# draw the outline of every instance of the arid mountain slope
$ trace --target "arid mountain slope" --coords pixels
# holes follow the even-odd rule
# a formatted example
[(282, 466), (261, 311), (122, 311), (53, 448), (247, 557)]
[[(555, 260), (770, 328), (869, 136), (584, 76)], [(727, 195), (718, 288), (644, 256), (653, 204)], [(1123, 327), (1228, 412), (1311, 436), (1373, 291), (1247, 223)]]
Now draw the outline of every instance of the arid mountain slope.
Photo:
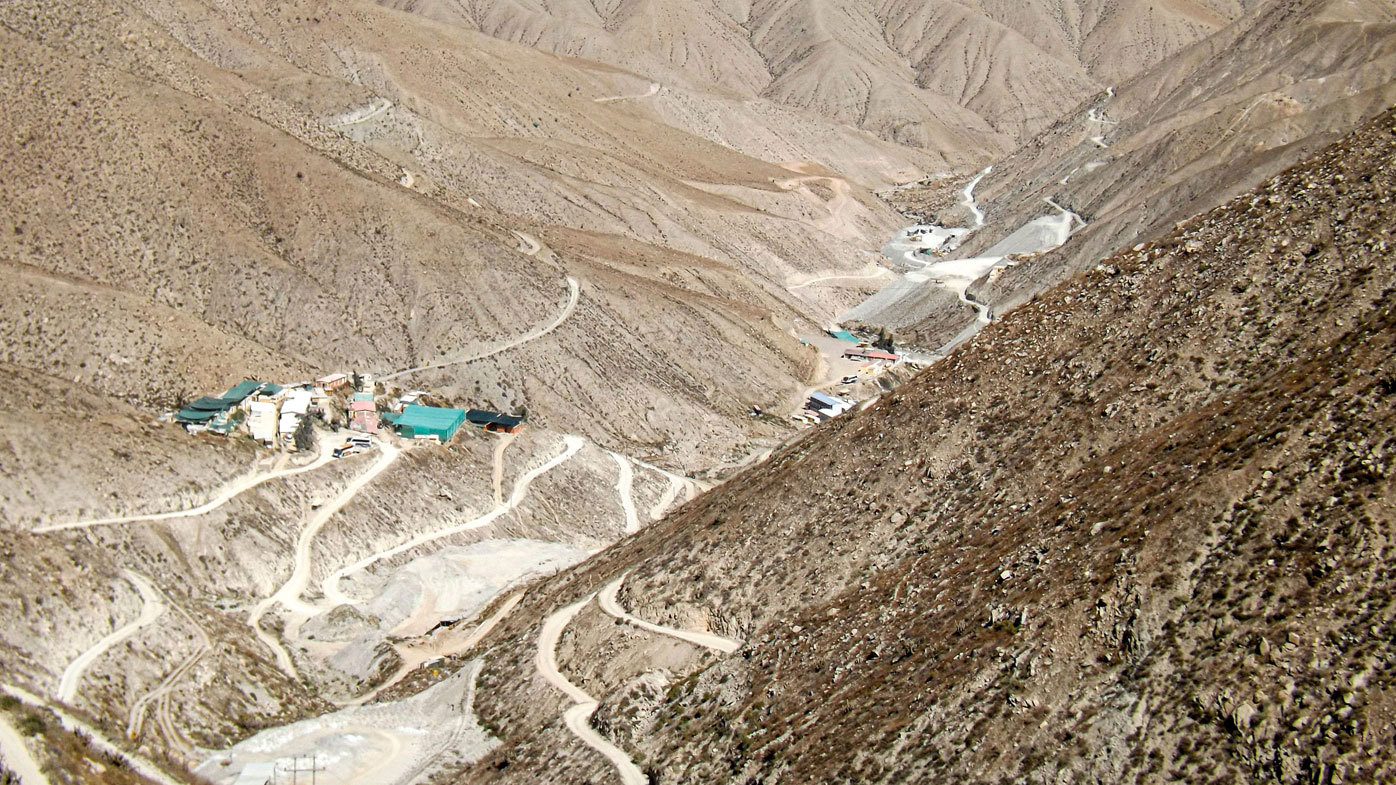
[(708, 628), (746, 643), (732, 656), (680, 647), (586, 609), (569, 624), (557, 651), (566, 676), (602, 701), (594, 723), (657, 782), (1012, 780), (1380, 782), (1395, 777), (1391, 582), (1393, 402), (1396, 191), (1396, 113), (1387, 112), (1364, 129), (1158, 241), (1108, 258), (1099, 268), (1040, 295), (868, 410), (822, 428), (666, 520), (535, 591), (486, 656), (478, 705), (485, 720), (510, 742), (458, 781), (577, 781), (614, 777), (608, 761), (577, 743), (559, 720), (561, 696), (533, 675), (538, 619), (627, 573), (620, 601), (643, 619), (689, 629)]
[[(1147, 239), (1255, 184), (1396, 102), (1396, 13), (1388, 3), (1321, 0), (1284, 0), (1260, 5), (1221, 31), (1181, 51), (1133, 79), (1070, 110), (1041, 135), (996, 165), (975, 189), (986, 223), (955, 254), (972, 258), (1031, 220), (1058, 212), (1056, 204), (1076, 212), (1086, 222), (1061, 249), (1002, 268), (972, 288), (970, 293), (1000, 313), (1120, 248)], [(888, 325), (933, 347), (955, 335), (974, 314), (953, 293), (927, 286), (924, 304), (891, 316)], [(969, 217), (955, 204), (962, 181), (946, 180), (919, 192), (914, 189), (895, 192), (893, 200), (923, 217), (964, 224)]]
[(489, 0), (386, 0), (385, 4), (543, 49), (612, 63), (669, 83), (710, 82), (748, 96), (760, 96), (873, 131), (884, 138), (936, 150), (947, 132), (978, 118), (1009, 141), (1022, 141), (1056, 119), (1062, 109), (1103, 86), (1121, 81), (1216, 30), (1251, 4), (1226, 0), (1151, 3), (1126, 0), (964, 3), (947, 0), (701, 0), (642, 0), (601, 5), (582, 0), (543, 3)]
[[(10, 3), (0, 10), (0, 44), (11, 67), (0, 76), (12, 130), (1, 147), (0, 258), (14, 283), (3, 294), (4, 361), (149, 406), (167, 404), (178, 392), (220, 389), (247, 375), (289, 380), (349, 367), (382, 372), (472, 355), (554, 319), (570, 300), (569, 274), (579, 282), (576, 310), (556, 331), (516, 353), (435, 373), (432, 380), (485, 406), (527, 407), (546, 422), (584, 422), (596, 439), (635, 452), (718, 459), (743, 449), (752, 424), (739, 419), (751, 404), (778, 405), (806, 383), (814, 359), (791, 332), (825, 320), (847, 303), (793, 295), (785, 287), (800, 276), (861, 269), (897, 216), (837, 170), (813, 180), (802, 173), (815, 158), (880, 183), (949, 163), (940, 154), (897, 147), (863, 132), (771, 108), (742, 110), (721, 96), (681, 96), (661, 114), (642, 104), (645, 82), (609, 67), (545, 54), (370, 4), (211, 4), (155, 0), (106, 10), (90, 4)], [(950, 159), (983, 158), (964, 133), (947, 148)], [(656, 320), (674, 326), (674, 341), (649, 341)], [(613, 416), (594, 419), (594, 401), (605, 396)], [(555, 247), (534, 250), (515, 230)]]

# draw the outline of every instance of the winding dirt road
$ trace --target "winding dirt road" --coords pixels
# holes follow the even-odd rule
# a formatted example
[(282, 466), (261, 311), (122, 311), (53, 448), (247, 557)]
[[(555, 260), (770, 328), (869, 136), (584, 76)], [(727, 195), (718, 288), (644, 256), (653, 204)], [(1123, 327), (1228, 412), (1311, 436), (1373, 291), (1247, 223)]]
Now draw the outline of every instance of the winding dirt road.
[(259, 639), (273, 651), (282, 670), (294, 678), (298, 678), (298, 673), (289, 654), (279, 640), (261, 627), (260, 622), (273, 605), (279, 603), (307, 615), (315, 615), (319, 610), (302, 602), (299, 597), (306, 587), (311, 573), (310, 555), (314, 537), (330, 518), (350, 502), (359, 491), (391, 465), (399, 457), (401, 450), (383, 441), (379, 446), (382, 453), (378, 460), (331, 501), (317, 510), (300, 532), (297, 542), (292, 573), (277, 591), (257, 604), (249, 614), (248, 622)]
[(52, 711), (59, 719), (60, 725), (66, 730), (86, 736), (93, 748), (124, 761), (135, 772), (141, 776), (160, 785), (188, 785), (185, 781), (173, 778), (158, 766), (140, 755), (129, 753), (113, 743), (96, 728), (71, 714), (60, 706), (46, 701), (22, 689), (10, 684), (0, 685), (0, 690), (27, 705)]
[(648, 779), (639, 769), (629, 755), (604, 738), (590, 725), (589, 720), (598, 707), (598, 702), (586, 692), (572, 683), (560, 673), (556, 659), (556, 646), (565, 627), (595, 595), (589, 595), (579, 601), (556, 611), (545, 620), (540, 632), (535, 662), (537, 670), (549, 684), (561, 691), (575, 704), (564, 712), (564, 720), (567, 726), (582, 742), (607, 758), (616, 768), (624, 785), (648, 785)]
[(322, 438), (319, 456), (312, 463), (288, 469), (277, 470), (263, 474), (254, 473), (235, 480), (227, 485), (211, 500), (197, 507), (161, 513), (135, 515), (46, 525), (35, 528), (33, 533), (45, 533), (66, 530), (147, 521), (158, 521), (203, 515), (220, 507), (240, 495), (264, 483), (316, 469), (333, 460), (332, 452), (337, 440), (333, 438)]
[(576, 279), (569, 275), (566, 278), (569, 289), (568, 301), (556, 318), (546, 325), (534, 329), (486, 351), (465, 357), (412, 367), (383, 375), (379, 378), (385, 381), (422, 371), (442, 368), (479, 361), (519, 347), (550, 334), (565, 322), (574, 312), (578, 302), (580, 293), (580, 285)]
[(478, 625), (461, 640), (449, 630), (429, 636), (426, 641), (416, 644), (399, 644), (394, 646), (403, 662), (399, 669), (387, 680), (363, 695), (345, 702), (335, 702), (339, 707), (358, 706), (370, 702), (382, 692), (399, 682), (414, 670), (432, 659), (453, 656), (467, 651), (482, 640), (505, 618), (510, 614), (522, 599), (525, 592), (521, 589), (506, 600), (497, 611)]
[(432, 541), (487, 525), (519, 505), (525, 497), (529, 486), (535, 479), (569, 459), (584, 446), (585, 441), (581, 436), (564, 436), (565, 449), (562, 453), (519, 477), (509, 500), (505, 503), (466, 523), (422, 534), (396, 546), (367, 556), (330, 574), (322, 581), (321, 588), (327, 607), (322, 609), (308, 606), (313, 614), (344, 604), (354, 604), (355, 600), (343, 592), (339, 586), (342, 579), (351, 573), (362, 570), (381, 560), (395, 556)]
[(110, 633), (72, 661), (63, 672), (55, 696), (59, 701), (71, 704), (76, 695), (78, 686), (88, 667), (106, 651), (130, 638), (143, 627), (155, 621), (165, 612), (166, 607), (159, 593), (145, 577), (125, 569), (122, 574), (139, 590), (143, 603), (142, 610), (136, 619)]
[(661, 85), (656, 82), (652, 82), (646, 92), (637, 94), (620, 95), (596, 98), (592, 99), (596, 103), (606, 103), (627, 100), (637, 100), (651, 97), (657, 94), (661, 90)]
[(41, 771), (37, 762), (32, 756), (19, 733), (12, 727), (4, 716), (0, 714), (0, 762), (18, 777), (19, 785), (49, 785), (48, 780)]
[(780, 179), (775, 184), (783, 190), (790, 191), (805, 183), (823, 181), (833, 193), (833, 198), (826, 203), (815, 194), (807, 191), (808, 196), (828, 210), (829, 215), (813, 222), (816, 227), (830, 234), (857, 241), (862, 240), (862, 234), (850, 212), (859, 204), (852, 196), (851, 187), (846, 179), (833, 175), (810, 174), (810, 170), (821, 165), (808, 161), (795, 161), (778, 164), (784, 168), (798, 173), (802, 176)]
[(665, 473), (668, 485), (665, 491), (648, 512), (651, 521), (659, 521), (674, 504), (679, 493), (683, 491), (686, 487), (684, 478)]
[(606, 586), (597, 594), (599, 606), (608, 614), (641, 629), (651, 632), (679, 639), (700, 646), (729, 654), (740, 648), (742, 642), (713, 634), (690, 631), (653, 624), (630, 614), (621, 607), (618, 600), (618, 592), (628, 574), (627, 571)]
[(640, 527), (640, 523), (633, 497), (633, 486), (634, 474), (632, 465), (627, 458), (617, 453), (611, 451), (610, 455), (617, 463), (619, 470), (616, 486), (624, 515), (625, 525), (624, 532), (629, 533), (637, 532)]
[(192, 625), (202, 640), (194, 652), (174, 669), (155, 687), (133, 703), (128, 714), (127, 737), (134, 740), (139, 737), (143, 729), (145, 714), (151, 703), (156, 703), (155, 720), (157, 725), (170, 743), (179, 748), (188, 756), (194, 751), (170, 718), (169, 697), (184, 677), (202, 657), (212, 651), (212, 642), (203, 628), (188, 613), (178, 606), (174, 605), (176, 611)]

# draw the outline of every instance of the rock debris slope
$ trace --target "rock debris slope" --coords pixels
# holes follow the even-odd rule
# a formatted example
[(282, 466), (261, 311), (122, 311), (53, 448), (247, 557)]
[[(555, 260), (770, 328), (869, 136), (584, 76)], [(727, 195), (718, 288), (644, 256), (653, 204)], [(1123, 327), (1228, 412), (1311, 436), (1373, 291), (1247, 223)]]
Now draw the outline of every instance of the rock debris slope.
[(556, 658), (569, 679), (602, 701), (593, 721), (657, 782), (1166, 781), (1384, 782), (1396, 777), (1391, 541), (1396, 368), (1396, 113), (1387, 112), (1358, 132), (1151, 244), (1107, 258), (1094, 270), (1046, 292), (869, 409), (821, 429), (667, 519), (532, 592), (503, 628), (510, 641), (486, 654), (478, 710), (507, 744), (454, 782), (598, 781), (609, 775), (604, 761), (568, 739), (555, 718), (561, 702), (531, 675), (538, 620), (626, 572), (624, 606), (641, 619), (745, 640), (733, 656), (667, 649), (667, 643), (584, 610), (570, 623)]

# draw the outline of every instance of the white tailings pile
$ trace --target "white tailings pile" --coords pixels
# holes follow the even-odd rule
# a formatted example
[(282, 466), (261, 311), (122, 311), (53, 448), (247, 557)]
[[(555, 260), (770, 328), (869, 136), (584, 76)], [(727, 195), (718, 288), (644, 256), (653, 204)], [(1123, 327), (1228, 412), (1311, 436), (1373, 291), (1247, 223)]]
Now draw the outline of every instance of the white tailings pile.
[(473, 704), (475, 681), (481, 665), (478, 660), (415, 696), (400, 700), (346, 708), (326, 715), (263, 731), (227, 750), (212, 754), (194, 772), (219, 785), (230, 785), (247, 764), (281, 761), (288, 765), (294, 757), (316, 756), (317, 781), (345, 785), (402, 785), (424, 779), (425, 774), (449, 765), (477, 760), (498, 744), (476, 722)]
[(415, 559), (391, 573), (371, 599), (360, 607), (380, 620), (380, 630), (404, 637), (415, 637), (425, 634), (442, 621), (452, 621), (473, 616), (495, 597), (509, 587), (541, 575), (550, 574), (585, 559), (588, 551), (566, 544), (524, 539), (497, 539), (464, 546), (449, 547)]
[[(840, 322), (856, 321), (871, 325), (900, 326), (913, 323), (926, 315), (927, 306), (925, 295), (937, 289), (947, 289), (976, 310), (976, 319), (939, 350), (943, 355), (975, 334), (993, 319), (987, 306), (969, 297), (967, 291), (972, 283), (1011, 261), (1010, 256), (1042, 253), (1057, 248), (1066, 242), (1074, 230), (1085, 224), (1079, 216), (1050, 200), (1045, 201), (1059, 212), (1035, 219), (1020, 227), (979, 256), (939, 261), (928, 259), (919, 251), (923, 246), (894, 241), (884, 248), (884, 253), (901, 254), (891, 260), (912, 270), (838, 318)], [(983, 176), (983, 172), (965, 188), (966, 202), (979, 223), (984, 213), (973, 202), (973, 188)], [(947, 233), (970, 231), (940, 229), (939, 233), (921, 233), (933, 242), (942, 237), (959, 240), (964, 234), (952, 235)], [(921, 231), (925, 227), (912, 227), (901, 232), (898, 237)]]

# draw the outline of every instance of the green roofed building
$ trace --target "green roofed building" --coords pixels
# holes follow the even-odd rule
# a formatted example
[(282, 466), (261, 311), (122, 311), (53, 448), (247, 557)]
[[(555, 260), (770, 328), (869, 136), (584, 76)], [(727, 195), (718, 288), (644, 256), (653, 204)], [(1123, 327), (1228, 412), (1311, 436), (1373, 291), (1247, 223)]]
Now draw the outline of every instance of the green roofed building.
[(412, 404), (405, 407), (402, 412), (392, 423), (400, 435), (409, 438), (424, 438), (435, 437), (444, 443), (452, 438), (466, 420), (466, 410), (424, 406)]
[(235, 385), (223, 394), (222, 398), (230, 402), (230, 406), (237, 405), (263, 387), (265, 383), (254, 380), (245, 380)]

